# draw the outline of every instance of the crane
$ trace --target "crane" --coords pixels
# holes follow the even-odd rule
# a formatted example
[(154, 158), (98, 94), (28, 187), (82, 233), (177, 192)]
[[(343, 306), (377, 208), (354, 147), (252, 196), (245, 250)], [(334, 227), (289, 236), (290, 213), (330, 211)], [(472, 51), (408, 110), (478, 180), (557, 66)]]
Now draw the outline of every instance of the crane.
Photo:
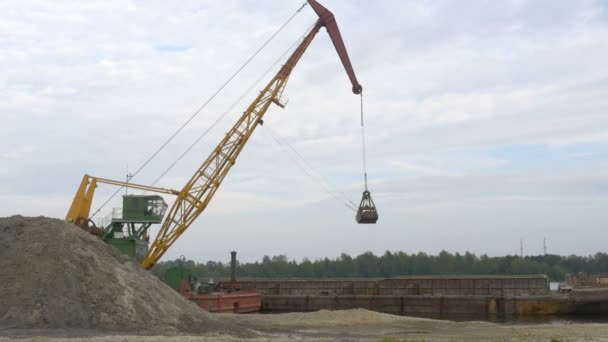
[[(170, 247), (191, 225), (198, 216), (205, 210), (257, 127), (263, 124), (263, 118), (272, 103), (284, 109), (285, 106), (281, 100), (287, 82), (293, 70), (321, 28), (325, 26), (352, 85), (352, 92), (358, 96), (363, 90), (356, 77), (334, 16), (330, 11), (315, 0), (306, 0), (318, 16), (318, 20), (277, 73), (244, 112), (207, 158), (180, 191), (136, 185), (137, 189), (159, 192), (177, 196), (169, 210), (153, 243), (142, 258), (142, 266), (146, 269), (152, 268)], [(85, 175), (78, 190), (66, 219), (67, 222), (72, 222), (90, 231), (88, 216), (96, 184), (100, 179)], [(359, 223), (375, 223), (374, 216), (377, 221), (377, 213), (372, 202), (365, 200), (358, 212), (357, 218), (364, 216), (368, 222)], [(145, 230), (133, 231), (137, 238), (144, 238)], [(101, 182), (118, 185), (126, 183), (101, 179)], [(104, 229), (105, 234), (111, 234), (112, 228)], [(144, 197), (143, 201), (148, 201), (153, 199)], [(164, 209), (155, 212), (165, 214)], [(116, 223), (124, 225), (124, 220)], [(128, 187), (135, 187), (130, 182)], [(366, 188), (367, 197), (371, 198)], [(127, 198), (123, 203), (127, 204)], [(117, 229), (123, 226), (117, 225)]]

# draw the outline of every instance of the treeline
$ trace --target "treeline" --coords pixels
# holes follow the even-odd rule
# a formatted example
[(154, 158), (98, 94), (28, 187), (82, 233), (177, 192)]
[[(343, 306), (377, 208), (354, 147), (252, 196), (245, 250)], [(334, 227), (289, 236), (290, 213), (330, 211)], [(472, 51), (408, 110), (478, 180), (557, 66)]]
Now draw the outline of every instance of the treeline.
[[(498, 257), (478, 256), (469, 252), (462, 254), (443, 251), (437, 255), (430, 255), (425, 253), (409, 254), (402, 252), (387, 252), (383, 256), (377, 256), (370, 252), (353, 257), (343, 253), (338, 258), (332, 259), (326, 258), (313, 261), (306, 259), (300, 262), (290, 260), (284, 255), (270, 257), (265, 255), (261, 262), (238, 264), (237, 277), (276, 278), (343, 278), (392, 277), (410, 275), (486, 275), (545, 274), (552, 280), (559, 281), (565, 279), (565, 274), (583, 272), (595, 274), (600, 273), (608, 273), (608, 254), (600, 253), (590, 256), (574, 256), (545, 255), (520, 257), (510, 255)], [(191, 274), (204, 278), (225, 278), (230, 276), (230, 264), (212, 261), (200, 264), (190, 260), (175, 260), (157, 263), (152, 272), (161, 277), (170, 268), (180, 265), (188, 269)]]

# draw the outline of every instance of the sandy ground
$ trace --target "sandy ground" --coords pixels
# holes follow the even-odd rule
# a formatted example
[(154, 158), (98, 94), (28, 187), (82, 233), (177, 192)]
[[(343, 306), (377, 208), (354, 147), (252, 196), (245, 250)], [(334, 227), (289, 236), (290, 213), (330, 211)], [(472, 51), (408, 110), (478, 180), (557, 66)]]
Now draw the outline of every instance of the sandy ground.
[(296, 340), (319, 341), (380, 341), (387, 338), (406, 341), (552, 341), (608, 341), (608, 324), (526, 325), (499, 325), (482, 322), (462, 323), (396, 316), (364, 310), (326, 311), (269, 315), (256, 314), (250, 315), (212, 314), (203, 311), (117, 250), (78, 228), (57, 219), (14, 217), (0, 219), (0, 342), (15, 341), (176, 341), (291, 341)]
[(608, 341), (608, 324), (585, 324), (541, 325), (505, 325), (482, 322), (454, 322), (396, 316), (361, 310), (329, 311), (323, 310), (315, 313), (294, 313), (274, 315), (244, 315), (216, 314), (217, 319), (238, 325), (252, 332), (255, 337), (243, 338), (214, 334), (193, 335), (141, 336), (87, 332), (53, 331), (18, 331), (0, 333), (0, 342), (17, 341), (23, 342), (36, 341), (54, 342), (65, 341), (129, 341), (154, 342), (158, 341), (181, 342), (208, 341), (271, 341), (275, 342), (300, 340), (313, 341), (382, 341), (383, 339), (394, 338), (399, 341)]
[(246, 332), (218, 320), (165, 284), (150, 272), (146, 271), (134, 260), (96, 237), (73, 225), (51, 218), (14, 216), (6, 218), (0, 217), (0, 325), (22, 329), (65, 329), (75, 327), (92, 330), (144, 331), (165, 334), (171, 332), (188, 332), (194, 334), (201, 334), (219, 331), (238, 336), (250, 336)]

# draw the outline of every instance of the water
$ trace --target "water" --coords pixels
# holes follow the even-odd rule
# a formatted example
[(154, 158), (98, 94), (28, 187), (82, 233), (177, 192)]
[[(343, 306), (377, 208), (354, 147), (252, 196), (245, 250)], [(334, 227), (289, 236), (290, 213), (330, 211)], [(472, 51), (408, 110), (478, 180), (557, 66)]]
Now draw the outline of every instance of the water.
[[(478, 321), (482, 321), (508, 325), (536, 325), (540, 324), (559, 325), (564, 325), (586, 323), (608, 323), (608, 313), (604, 314), (596, 315), (541, 315), (520, 317), (516, 316), (498, 316), (476, 315), (451, 315), (439, 317), (440, 316), (426, 316), (423, 318), (427, 318), (456, 321), (459, 322)], [(554, 293), (558, 293), (559, 282), (550, 282), (549, 285), (550, 292)]]
[(447, 315), (449, 316), (441, 317), (426, 316), (422, 318), (428, 318), (454, 321), (458, 322), (481, 321), (509, 325), (536, 325), (540, 324), (559, 325), (564, 325), (586, 323), (608, 323), (608, 315), (544, 315), (520, 317), (515, 316), (495, 317), (468, 315)]
[(563, 325), (583, 323), (608, 323), (608, 315), (565, 315), (561, 316), (548, 316), (526, 317), (507, 319), (502, 323), (514, 325), (522, 324), (523, 325), (544, 324), (559, 325)]
[[(500, 324), (517, 326), (546, 324), (553, 325), (564, 325), (590, 323), (608, 323), (608, 314), (604, 315), (544, 315), (520, 317), (514, 316), (506, 316), (502, 317), (498, 316), (472, 315), (447, 315), (442, 316), (428, 315), (417, 315), (409, 314), (408, 317), (416, 317), (440, 320), (446, 320), (458, 322), (463, 322), (480, 321)], [(260, 314), (277, 314), (290, 312), (294, 311), (268, 312), (261, 311)]]

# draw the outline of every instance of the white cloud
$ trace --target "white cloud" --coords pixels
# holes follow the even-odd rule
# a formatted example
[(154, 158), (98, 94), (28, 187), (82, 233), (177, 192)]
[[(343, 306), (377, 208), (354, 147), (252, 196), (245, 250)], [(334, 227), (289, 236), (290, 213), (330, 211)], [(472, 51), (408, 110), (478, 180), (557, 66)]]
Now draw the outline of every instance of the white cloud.
[(437, 175), (441, 174), (445, 172), (439, 168), (434, 167), (424, 166), (414, 164), (404, 161), (398, 160), (394, 160), (389, 163), (394, 165), (403, 170), (416, 174), (433, 175)]
[[(34, 26), (31, 24), (18, 21), (9, 19), (0, 19), (0, 32), (5, 32), (5, 34), (9, 33), (12, 35), (26, 35), (34, 33), (36, 31)], [(4, 35), (3, 33), (0, 37)]]
[[(498, 253), (504, 252), (495, 235), (484, 235), (484, 226), (507, 230), (508, 220), (492, 220), (492, 215), (522, 217), (518, 225), (549, 231), (554, 224), (566, 230), (568, 220), (557, 213), (551, 216), (551, 207), (575, 206), (573, 218), (585, 223), (576, 228), (593, 235), (605, 218), (596, 210), (604, 195), (605, 180), (595, 175), (608, 172), (606, 144), (608, 128), (608, 73), (604, 70), (608, 54), (606, 4), (602, 2), (509, 1), (500, 3), (403, 1), (357, 2), (343, 0), (331, 2), (359, 80), (364, 85), (370, 185), (382, 212), (380, 229), (388, 234), (372, 234), (343, 220), (343, 199), (331, 199), (322, 186), (294, 165), (288, 148), (277, 147), (266, 128), (287, 140), (322, 176), (331, 189), (357, 201), (362, 191), (359, 98), (354, 96), (330, 40), (322, 30), (293, 73), (284, 94), (291, 100), (284, 111), (273, 107), (245, 150), (212, 204), (213, 212), (209, 219), (215, 226), (255, 225), (258, 234), (271, 236), (287, 224), (317, 233), (299, 237), (301, 245), (318, 246), (307, 256), (314, 257), (333, 254), (337, 240), (345, 250), (357, 253), (369, 243), (379, 249), (405, 239), (418, 248), (434, 249), (432, 235), (415, 238), (402, 225), (444, 236), (458, 248), (469, 245), (452, 235), (451, 224), (465, 230), (474, 227), (483, 238), (469, 248)], [(169, 137), (278, 26), (297, 9), (299, 4), (263, 0), (250, 7), (238, 0), (196, 3), (162, 3), (115, 0), (100, 2), (72, 1), (1, 1), (0, 8), (0, 148), (5, 166), (0, 174), (0, 205), (6, 214), (17, 212), (62, 215), (83, 172), (122, 180), (127, 164), (132, 171)], [(255, 80), (316, 18), (307, 8), (138, 177), (140, 182), (152, 181)], [(271, 75), (267, 76), (163, 181), (163, 186), (178, 188), (186, 181)], [(282, 237), (261, 254), (305, 253)], [(579, 250), (592, 252), (599, 245), (581, 240)], [(224, 255), (219, 249), (216, 254), (190, 256), (194, 258), (218, 258)], [(329, 221), (334, 234), (320, 230)], [(318, 242), (320, 234), (328, 239), (326, 246)], [(544, 224), (535, 212), (548, 216)], [(415, 215), (403, 218), (403, 209)], [(390, 234), (395, 242), (379, 238)]]
[(99, 2), (86, 2), (74, 0), (63, 0), (50, 3), (46, 1), (40, 0), (21, 1), (17, 0), (5, 0), (0, 5), (0, 9), (10, 11), (8, 10), (17, 11), (43, 11), (64, 13), (69, 12), (106, 11), (133, 11), (137, 8), (134, 2), (129, 0), (110, 0)]
[(26, 195), (10, 194), (11, 195), (0, 194), (0, 203), (2, 203), (2, 207), (0, 209), (0, 216), (10, 216), (14, 215), (33, 216), (64, 217), (71, 204), (73, 197), (67, 196), (47, 194), (43, 196), (38, 195), (30, 196)]
[(608, 141), (608, 131), (602, 131), (598, 132), (590, 132), (585, 134), (573, 135), (561, 137), (557, 137), (550, 139), (549, 143), (560, 145), (582, 144), (589, 143), (603, 143)]

